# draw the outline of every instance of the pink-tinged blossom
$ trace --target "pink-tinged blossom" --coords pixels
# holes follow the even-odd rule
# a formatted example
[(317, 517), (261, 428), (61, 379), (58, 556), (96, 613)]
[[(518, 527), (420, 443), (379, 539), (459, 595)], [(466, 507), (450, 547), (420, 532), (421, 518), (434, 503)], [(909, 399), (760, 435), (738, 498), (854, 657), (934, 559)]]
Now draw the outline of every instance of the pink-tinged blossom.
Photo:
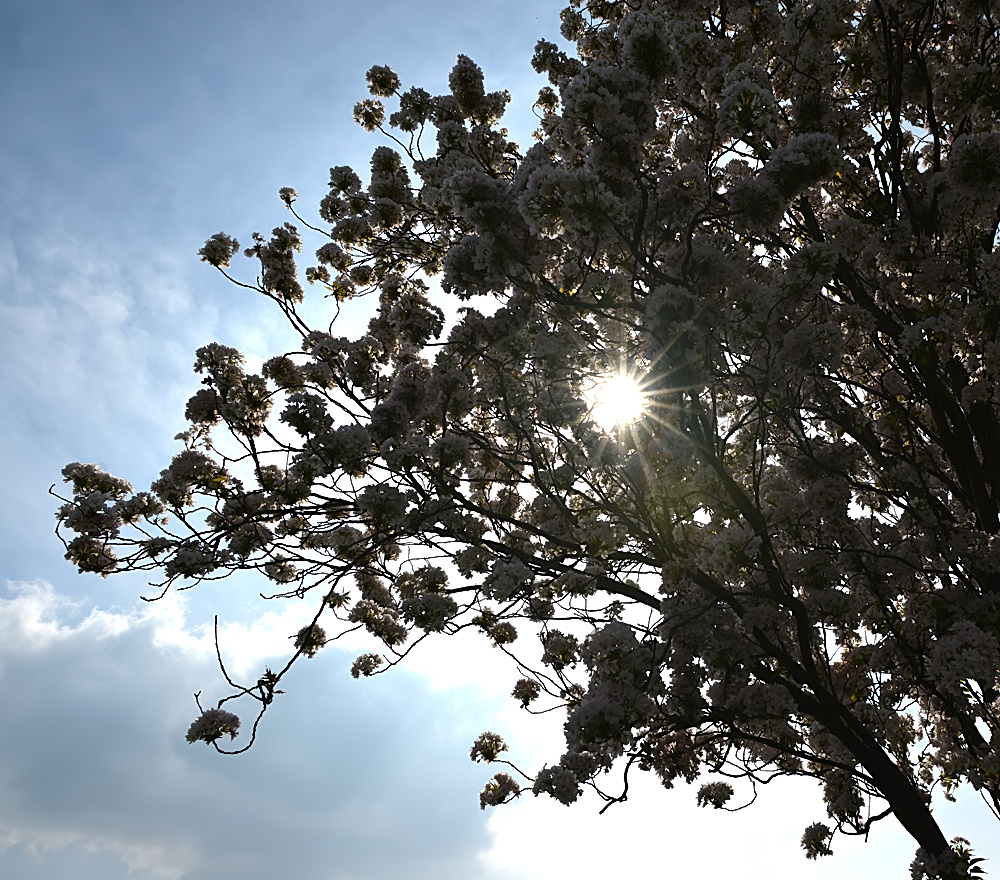
[(318, 652), (327, 642), (326, 631), (320, 626), (314, 623), (306, 626), (299, 630), (295, 637), (294, 644), (296, 649), (309, 658), (315, 657)]
[(214, 743), (224, 735), (229, 735), (232, 740), (237, 736), (240, 725), (240, 719), (234, 714), (218, 708), (211, 708), (204, 711), (190, 726), (185, 737), (189, 743), (203, 741), (210, 744)]
[(957, 837), (951, 840), (951, 848), (937, 856), (922, 848), (918, 849), (910, 866), (910, 880), (960, 880), (985, 874), (979, 865), (984, 859), (975, 856), (969, 843), (965, 838)]
[(350, 621), (363, 624), (368, 631), (379, 638), (387, 645), (391, 647), (402, 644), (408, 636), (408, 629), (399, 622), (399, 616), (394, 611), (380, 606), (370, 600), (362, 600), (354, 605), (348, 617)]
[(206, 545), (195, 542), (183, 544), (175, 548), (164, 565), (164, 571), (170, 577), (196, 578), (206, 576), (214, 571), (227, 560), (227, 554), (223, 551), (218, 551)]
[(358, 656), (351, 665), (351, 676), (356, 679), (362, 676), (367, 677), (372, 675), (384, 664), (384, 660), (380, 655), (372, 653), (365, 653)]
[(833, 834), (827, 825), (820, 823), (813, 823), (806, 828), (802, 836), (801, 843), (807, 858), (812, 859), (833, 854), (829, 844)]
[(91, 492), (63, 505), (58, 512), (59, 517), (68, 528), (85, 535), (98, 535), (117, 531), (122, 522), (113, 496), (106, 492)]
[(169, 468), (161, 471), (160, 476), (151, 486), (152, 491), (164, 502), (173, 507), (182, 507), (191, 502), (195, 489), (209, 489), (215, 486), (224, 485), (228, 478), (225, 470), (208, 456), (197, 450), (190, 449), (176, 455)]
[(470, 751), (470, 757), (472, 761), (477, 762), (484, 761), (488, 763), (497, 760), (501, 752), (507, 751), (508, 747), (501, 736), (492, 732), (483, 732), (475, 741)]
[(743, 62), (726, 74), (719, 107), (719, 122), (722, 133), (737, 139), (744, 138), (751, 142), (773, 142), (778, 136), (778, 111), (767, 71), (757, 66)]
[(198, 252), (202, 260), (218, 268), (228, 268), (232, 257), (239, 251), (239, 241), (221, 232), (212, 236)]
[(80, 573), (90, 572), (99, 574), (103, 577), (108, 575), (118, 567), (118, 557), (114, 548), (103, 541), (85, 535), (81, 535), (68, 542), (65, 557), (76, 565)]
[(511, 644), (518, 639), (518, 632), (514, 624), (509, 621), (500, 621), (489, 628), (488, 633), (494, 644), (498, 646)]
[(541, 691), (541, 687), (537, 681), (529, 679), (519, 679), (515, 685), (512, 694), (521, 704), (523, 708), (527, 708), (530, 703), (537, 699)]
[(245, 250), (247, 257), (257, 257), (261, 266), (261, 285), (264, 290), (275, 293), (281, 298), (293, 303), (301, 302), (304, 297), (304, 291), (298, 279), (294, 252), (301, 251), (302, 241), (297, 229), (292, 223), (285, 223), (282, 227), (274, 227), (271, 239), (266, 241), (260, 234), (254, 233), (254, 246)]
[(575, 637), (554, 629), (542, 635), (542, 642), (544, 650), (542, 661), (558, 671), (576, 662), (578, 657), (579, 643)]
[(376, 65), (367, 70), (366, 77), (371, 95), (378, 97), (388, 97), (397, 92), (401, 84), (398, 76), (390, 67)]
[(507, 773), (497, 773), (486, 785), (480, 793), (480, 805), (482, 810), (489, 806), (496, 806), (507, 802), (515, 797), (520, 793), (521, 789), (517, 782)]
[(445, 629), (447, 622), (454, 617), (458, 610), (458, 605), (452, 597), (429, 593), (424, 593), (403, 600), (400, 605), (401, 614), (404, 620), (428, 632), (439, 632)]
[(122, 498), (133, 491), (133, 487), (128, 481), (107, 473), (97, 466), (92, 464), (76, 462), (63, 468), (62, 473), (64, 480), (71, 482), (75, 493), (80, 494), (87, 494), (93, 492), (106, 493), (116, 499)]
[(707, 783), (701, 786), (697, 794), (697, 802), (698, 806), (711, 806), (716, 809), (721, 809), (732, 797), (734, 793), (733, 787), (729, 783), (718, 781), (717, 782)]
[(367, 131), (371, 132), (382, 126), (385, 118), (385, 111), (383, 103), (376, 99), (364, 99), (356, 104), (354, 108), (354, 120)]
[(285, 559), (280, 559), (265, 564), (263, 569), (266, 576), (271, 580), (279, 584), (286, 584), (294, 582), (297, 578), (298, 573), (294, 563)]
[[(921, 847), (914, 877), (957, 876), (975, 864), (965, 843), (945, 841), (929, 798), (969, 785), (1000, 807), (997, 592), (1000, 587), (1000, 472), (994, 458), (1000, 430), (1000, 256), (995, 248), (1000, 147), (995, 103), (998, 29), (967, 3), (922, 4), (919, 27), (853, 0), (815, 5), (684, 3), (575, 3), (561, 20), (575, 53), (541, 40), (532, 63), (546, 78), (536, 142), (523, 149), (497, 124), (508, 99), (469, 57), (458, 57), (443, 95), (405, 86), (389, 67), (371, 67), (356, 119), (378, 134), (366, 180), (348, 166), (334, 166), (316, 218), (255, 235), (249, 251), (260, 267), (241, 283), (266, 295), (289, 320), (296, 341), (253, 375), (239, 351), (214, 342), (198, 350), (183, 449), (144, 494), (92, 465), (72, 464), (63, 473), (74, 491), (56, 505), (67, 556), (84, 572), (138, 571), (168, 586), (256, 570), (279, 595), (313, 599), (314, 621), (294, 637), (293, 661), (353, 629), (365, 628), (387, 651), (356, 658), (351, 674), (365, 676), (403, 660), (405, 642), (467, 631), (512, 656), (521, 672), (512, 694), (522, 706), (561, 713), (566, 750), (530, 786), (568, 804), (619, 766), (651, 771), (666, 789), (700, 779), (805, 775), (820, 787), (830, 823), (810, 826), (801, 842), (810, 859), (829, 853), (835, 833), (869, 834), (876, 816), (900, 816)], [(595, 424), (589, 384), (624, 369), (640, 378), (644, 413), (614, 430)], [(226, 270), (239, 244), (221, 232), (204, 245), (202, 260)], [(270, 706), (282, 670), (228, 694)], [(501, 773), (481, 793), (482, 806), (510, 801), (522, 789)], [(340, 312), (362, 295), (378, 301), (352, 336)], [(699, 788), (700, 805), (725, 809), (734, 789), (718, 780)], [(314, 254), (310, 308), (295, 259), (307, 239)], [(472, 757), (497, 760), (502, 747), (492, 736), (478, 740)], [(469, 306), (447, 317), (438, 287)], [(305, 217), (294, 189), (278, 197)]]
[(484, 581), (483, 585), (485, 593), (502, 602), (507, 601), (529, 587), (535, 575), (529, 568), (519, 561), (508, 558), (497, 562), (489, 575)]
[(557, 765), (552, 767), (544, 767), (536, 776), (532, 788), (534, 794), (546, 793), (567, 806), (579, 798), (581, 791), (579, 781), (575, 774), (561, 766)]
[(215, 424), (220, 420), (219, 405), (220, 401), (217, 392), (211, 389), (201, 389), (189, 399), (185, 411), (185, 418), (196, 424), (209, 425)]
[(961, 699), (963, 691), (963, 682), (974, 681), (987, 688), (993, 688), (996, 679), (998, 659), (998, 645), (996, 637), (992, 637), (970, 621), (962, 620), (952, 625), (946, 633), (934, 643), (930, 651), (928, 669), (942, 692)]

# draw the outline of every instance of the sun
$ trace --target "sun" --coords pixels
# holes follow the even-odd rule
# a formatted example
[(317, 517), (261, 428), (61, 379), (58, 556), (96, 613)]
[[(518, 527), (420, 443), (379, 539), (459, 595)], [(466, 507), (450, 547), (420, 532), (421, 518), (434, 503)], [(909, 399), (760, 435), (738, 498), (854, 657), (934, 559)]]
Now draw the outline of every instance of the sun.
[(584, 396), (590, 406), (590, 416), (596, 424), (606, 431), (621, 427), (641, 416), (646, 410), (646, 398), (638, 378), (622, 371), (595, 380)]

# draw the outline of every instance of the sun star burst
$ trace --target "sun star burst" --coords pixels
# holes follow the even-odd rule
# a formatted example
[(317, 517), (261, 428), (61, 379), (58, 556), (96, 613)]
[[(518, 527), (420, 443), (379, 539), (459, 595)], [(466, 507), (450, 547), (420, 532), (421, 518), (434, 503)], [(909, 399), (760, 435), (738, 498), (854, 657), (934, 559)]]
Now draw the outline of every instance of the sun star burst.
[(585, 395), (591, 406), (591, 417), (602, 429), (609, 430), (621, 427), (641, 416), (645, 410), (646, 400), (640, 383), (636, 377), (624, 372), (619, 372), (597, 380)]

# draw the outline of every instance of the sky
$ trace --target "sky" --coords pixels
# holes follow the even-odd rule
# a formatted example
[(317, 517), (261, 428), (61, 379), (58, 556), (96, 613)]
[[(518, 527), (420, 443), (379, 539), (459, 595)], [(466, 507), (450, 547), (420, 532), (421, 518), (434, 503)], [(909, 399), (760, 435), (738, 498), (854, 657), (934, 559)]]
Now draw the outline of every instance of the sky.
[[(488, 89), (508, 88), (515, 98), (506, 123), (522, 144), (528, 141), (538, 80), (528, 64), (537, 38), (557, 39), (559, 0), (344, 2), (339, 0), (116, 2), (109, 0), (0, 1), (0, 283), (0, 463), (0, 876), (17, 880), (236, 880), (269, 880), (284, 874), (311, 880), (537, 880), (562, 875), (649, 874), (882, 878), (905, 877), (914, 846), (898, 828), (883, 822), (867, 841), (841, 841), (835, 858), (807, 863), (797, 843), (805, 825), (824, 818), (819, 796), (809, 784), (779, 783), (739, 814), (695, 809), (692, 787), (665, 791), (646, 779), (633, 779), (628, 801), (600, 815), (593, 799), (570, 808), (530, 796), (498, 810), (479, 811), (478, 793), (492, 771), (467, 759), (472, 740), (487, 728), (504, 733), (519, 764), (537, 768), (559, 756), (559, 720), (527, 717), (508, 694), (516, 676), (493, 651), (473, 641), (426, 643), (406, 667), (359, 683), (348, 674), (355, 651), (330, 647), (297, 667), (250, 753), (230, 758), (184, 740), (199, 690), (209, 704), (222, 690), (210, 631), (216, 613), (231, 671), (250, 675), (282, 656), (310, 610), (299, 603), (263, 603), (256, 580), (236, 579), (144, 604), (142, 578), (77, 576), (53, 534), (56, 500), (47, 493), (68, 461), (87, 461), (146, 486), (177, 451), (185, 401), (199, 385), (191, 369), (194, 349), (212, 340), (241, 349), (253, 362), (295, 344), (271, 310), (197, 260), (197, 249), (220, 229), (245, 240), (286, 220), (277, 188), (295, 186), (303, 208), (318, 203), (330, 165), (364, 167), (377, 139), (353, 125), (350, 108), (365, 95), (364, 71), (388, 63), (410, 84), (441, 93), (457, 53), (469, 54), (485, 69)], [(970, 837), (982, 853), (1000, 860), (992, 819), (973, 799), (940, 813), (947, 833)]]

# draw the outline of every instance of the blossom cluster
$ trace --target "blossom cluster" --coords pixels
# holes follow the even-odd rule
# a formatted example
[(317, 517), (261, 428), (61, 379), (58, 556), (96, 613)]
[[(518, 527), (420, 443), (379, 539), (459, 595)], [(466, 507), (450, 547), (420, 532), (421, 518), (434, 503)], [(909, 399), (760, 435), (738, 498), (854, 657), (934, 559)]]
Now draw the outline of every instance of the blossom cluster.
[(189, 743), (201, 741), (211, 744), (225, 735), (229, 735), (232, 740), (237, 736), (240, 725), (240, 719), (234, 714), (218, 708), (211, 708), (204, 711), (190, 726), (185, 737)]
[(482, 810), (489, 806), (496, 806), (507, 802), (520, 793), (521, 789), (515, 780), (507, 773), (497, 773), (485, 786), (480, 795), (480, 805)]
[[(293, 636), (296, 659), (352, 628), (364, 628), (386, 651), (359, 655), (350, 670), (358, 678), (395, 664), (422, 638), (472, 630), (520, 664), (511, 697), (532, 712), (562, 711), (565, 752), (524, 784), (567, 804), (618, 767), (641, 767), (669, 788), (711, 772), (694, 797), (699, 805), (725, 809), (736, 789), (726, 779), (806, 775), (820, 786), (830, 824), (810, 824), (801, 840), (807, 858), (830, 854), (835, 833), (868, 833), (875, 816), (903, 816), (920, 849), (913, 876), (942, 877), (975, 864), (966, 845), (946, 840), (928, 806), (933, 790), (972, 786), (1000, 810), (1000, 617), (1000, 473), (994, 455), (1000, 431), (1000, 213), (1000, 31), (975, 3), (910, 3), (922, 26), (857, 0), (822, 4), (620, 1), (570, 4), (561, 24), (576, 53), (541, 40), (532, 64), (545, 77), (535, 143), (522, 149), (499, 124), (508, 99), (468, 56), (457, 57), (444, 95), (406, 86), (389, 66), (372, 67), (356, 121), (382, 136), (366, 175), (335, 165), (315, 221), (301, 219), (298, 193), (284, 186), (278, 198), (299, 221), (252, 239), (260, 277), (247, 283), (280, 307), (301, 342), (251, 374), (240, 352), (213, 342), (196, 353), (202, 385), (188, 400), (185, 446), (145, 493), (89, 464), (69, 465), (58, 515), (68, 557), (84, 572), (159, 571), (165, 586), (255, 569), (290, 597), (319, 597), (313, 622)], [(643, 412), (621, 425), (596, 425), (588, 388), (620, 371), (636, 377)], [(307, 326), (296, 256), (315, 234), (317, 262), (303, 273), (336, 312), (371, 307), (355, 336), (340, 336), (343, 320)], [(188, 737), (213, 742), (239, 724), (219, 708), (199, 718)], [(199, 254), (227, 275), (239, 242), (218, 232)], [(508, 774), (496, 774), (481, 792), (481, 807), (506, 803), (523, 790)], [(269, 705), (282, 671), (232, 695)], [(492, 732), (475, 741), (472, 759), (498, 760), (505, 743)]]

